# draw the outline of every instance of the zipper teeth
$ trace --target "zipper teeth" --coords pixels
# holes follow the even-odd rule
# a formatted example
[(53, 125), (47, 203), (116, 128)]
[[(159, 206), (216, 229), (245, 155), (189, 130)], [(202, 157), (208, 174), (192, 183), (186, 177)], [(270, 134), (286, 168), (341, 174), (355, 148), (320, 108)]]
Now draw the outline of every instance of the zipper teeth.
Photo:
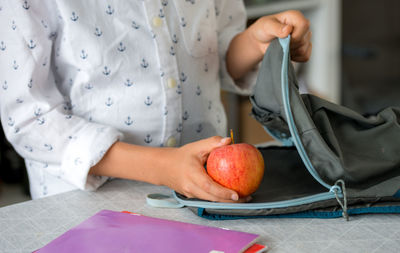
[(335, 199), (335, 194), (331, 192), (320, 193), (310, 196), (289, 200), (266, 203), (221, 203), (211, 202), (183, 200), (177, 197), (175, 191), (173, 194), (176, 199), (181, 203), (186, 206), (192, 206), (200, 208), (225, 209), (253, 209), (278, 208), (282, 208), (302, 205), (324, 200)]
[(323, 181), (316, 172), (312, 165), (312, 164), (307, 155), (302, 144), (295, 126), (294, 121), (291, 110), (289, 100), (289, 92), (287, 75), (284, 74), (287, 73), (288, 61), (288, 42), (290, 39), (290, 35), (285, 39), (279, 39), (281, 45), (284, 53), (283, 61), (282, 63), (281, 80), (282, 96), (284, 107), (285, 112), (287, 116), (289, 129), (293, 138), (293, 140), (302, 159), (305, 164), (308, 171), (320, 184), (328, 189), (332, 189), (332, 186)]

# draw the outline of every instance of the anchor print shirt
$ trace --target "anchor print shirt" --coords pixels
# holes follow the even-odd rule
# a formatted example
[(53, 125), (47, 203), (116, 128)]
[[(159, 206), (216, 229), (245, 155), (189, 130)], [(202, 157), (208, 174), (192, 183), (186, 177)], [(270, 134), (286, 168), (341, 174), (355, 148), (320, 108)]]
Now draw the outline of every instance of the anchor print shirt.
[(32, 197), (37, 198), (75, 189), (94, 190), (106, 181), (107, 177), (88, 175), (89, 169), (99, 161), (115, 141), (119, 140), (133, 144), (153, 146), (178, 146), (204, 138), (216, 135), (226, 136), (227, 120), (220, 99), (220, 87), (247, 95), (251, 89), (255, 74), (251, 73), (240, 82), (233, 82), (226, 69), (224, 58), (231, 39), (245, 27), (246, 16), (242, 0), (135, 0), (131, 1), (115, 0), (30, 0), (10, 1), (2, 0), (0, 4), (0, 93), (1, 121), (5, 134), (19, 154), (24, 157), (29, 177)]

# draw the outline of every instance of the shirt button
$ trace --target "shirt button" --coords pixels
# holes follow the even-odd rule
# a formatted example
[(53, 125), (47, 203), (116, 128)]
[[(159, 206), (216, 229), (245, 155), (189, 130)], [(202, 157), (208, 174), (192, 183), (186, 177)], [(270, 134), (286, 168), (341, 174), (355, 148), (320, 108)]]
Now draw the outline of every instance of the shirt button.
[(167, 146), (170, 147), (175, 147), (177, 143), (175, 142), (177, 142), (175, 137), (172, 136), (168, 138), (167, 142)]
[(177, 83), (175, 82), (177, 81), (173, 78), (168, 78), (167, 81), (167, 86), (170, 88), (175, 88)]
[(153, 17), (152, 22), (152, 23), (154, 27), (159, 27), (161, 26), (163, 22), (161, 18), (156, 16), (157, 17)]

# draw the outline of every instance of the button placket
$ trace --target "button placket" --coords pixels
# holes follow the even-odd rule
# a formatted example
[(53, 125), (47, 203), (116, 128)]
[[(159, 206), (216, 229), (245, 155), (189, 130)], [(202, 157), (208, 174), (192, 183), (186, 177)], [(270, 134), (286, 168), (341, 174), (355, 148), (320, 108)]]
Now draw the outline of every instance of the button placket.
[(179, 76), (178, 66), (175, 54), (171, 54), (171, 36), (168, 25), (167, 18), (161, 10), (163, 8), (160, 2), (158, 5), (153, 2), (146, 2), (145, 0), (144, 4), (149, 25), (156, 45), (158, 57), (159, 66), (163, 73), (160, 77), (160, 81), (163, 89), (164, 101), (165, 101), (163, 115), (164, 120), (161, 138), (161, 143), (166, 146), (174, 145), (175, 147), (180, 141), (180, 133), (175, 130), (181, 121), (182, 115), (182, 99), (181, 94), (177, 92)]

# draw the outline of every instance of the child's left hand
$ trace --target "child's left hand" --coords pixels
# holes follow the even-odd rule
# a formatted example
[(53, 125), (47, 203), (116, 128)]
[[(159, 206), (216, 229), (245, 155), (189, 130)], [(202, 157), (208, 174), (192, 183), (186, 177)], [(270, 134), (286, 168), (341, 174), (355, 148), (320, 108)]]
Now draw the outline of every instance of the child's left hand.
[(284, 38), (291, 34), (290, 52), (292, 61), (303, 62), (308, 61), (311, 55), (312, 48), (311, 37), (311, 31), (309, 30), (310, 22), (303, 16), (301, 12), (292, 10), (268, 16), (261, 17), (246, 30), (234, 37), (230, 44), (226, 55), (227, 69), (232, 78), (236, 80), (242, 77), (257, 65), (262, 59), (270, 43), (277, 37)]
[(270, 42), (276, 37), (283, 38), (291, 34), (291, 42), (290, 46), (291, 52), (291, 60), (299, 62), (304, 62), (310, 59), (312, 49), (310, 25), (310, 22), (303, 16), (301, 12), (290, 10), (292, 11), (287, 11), (273, 15), (262, 17), (249, 27), (248, 30), (255, 43), (263, 55), (265, 52)]

